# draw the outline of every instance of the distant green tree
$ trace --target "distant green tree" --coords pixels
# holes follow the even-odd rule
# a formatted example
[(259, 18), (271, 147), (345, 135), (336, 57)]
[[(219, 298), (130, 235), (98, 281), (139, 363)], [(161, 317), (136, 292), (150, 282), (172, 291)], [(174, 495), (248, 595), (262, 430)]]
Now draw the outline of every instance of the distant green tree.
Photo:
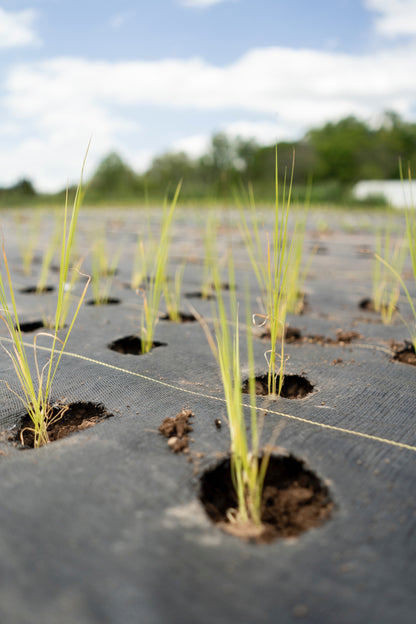
[(337, 180), (341, 182), (350, 182), (360, 179), (359, 153), (363, 151), (369, 151), (372, 143), (372, 132), (364, 122), (360, 121), (354, 117), (349, 116), (336, 123), (327, 123), (321, 128), (311, 130), (306, 137), (316, 154), (317, 160), (313, 174), (314, 179), (321, 179)]
[(109, 197), (130, 197), (143, 192), (143, 181), (133, 170), (130, 166), (125, 163), (118, 154), (112, 152), (101, 161), (89, 184), (89, 194), (94, 196)]
[(14, 193), (25, 196), (30, 197), (36, 195), (36, 192), (31, 181), (27, 179), (23, 178), (10, 188), (9, 190)]
[(146, 173), (146, 179), (150, 195), (163, 195), (166, 193), (174, 192), (178, 183), (182, 179), (184, 182), (184, 191), (188, 186), (192, 186), (195, 179), (195, 164), (186, 153), (182, 152), (174, 153), (170, 152), (155, 158), (152, 162), (150, 167)]

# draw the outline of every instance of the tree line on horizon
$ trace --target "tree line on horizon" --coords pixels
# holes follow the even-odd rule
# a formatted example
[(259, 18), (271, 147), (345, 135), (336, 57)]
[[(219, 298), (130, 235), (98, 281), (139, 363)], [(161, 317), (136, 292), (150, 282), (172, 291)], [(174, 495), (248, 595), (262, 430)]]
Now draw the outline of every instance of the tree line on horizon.
[[(356, 182), (365, 179), (399, 179), (399, 161), (416, 171), (416, 123), (406, 122), (395, 112), (385, 112), (377, 129), (352, 115), (310, 130), (298, 141), (261, 146), (254, 140), (230, 137), (223, 133), (213, 134), (208, 151), (199, 158), (192, 158), (183, 152), (166, 153), (156, 157), (145, 173), (137, 173), (115, 152), (108, 154), (100, 163), (88, 183), (88, 203), (157, 201), (174, 192), (178, 181), (183, 179), (182, 200), (232, 201), (251, 185), (257, 200), (272, 201), (275, 194), (275, 162), (277, 146), (279, 177), (288, 181), (292, 174), (293, 152), (296, 156), (293, 171), (293, 198), (301, 202), (310, 191), (312, 202), (347, 202), (351, 200), (351, 189)], [(38, 198), (57, 199), (62, 193), (48, 196), (38, 194), (30, 180), (23, 179), (10, 188), (0, 188), (0, 203), (21, 203)]]

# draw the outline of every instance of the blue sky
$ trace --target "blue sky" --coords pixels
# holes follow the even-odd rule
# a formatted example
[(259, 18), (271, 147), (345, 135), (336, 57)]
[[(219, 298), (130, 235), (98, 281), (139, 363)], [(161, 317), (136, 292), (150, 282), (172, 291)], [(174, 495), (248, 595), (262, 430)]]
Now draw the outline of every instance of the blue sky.
[(137, 170), (144, 170), (156, 154), (182, 149), (195, 156), (205, 151), (211, 134), (220, 131), (255, 139), (264, 144), (299, 138), (308, 128), (352, 114), (376, 125), (384, 109), (394, 109), (408, 120), (416, 120), (416, 82), (414, 75), (416, 56), (416, 0), (201, 0), (153, 0), (145, 1), (69, 0), (0, 0), (0, 186), (12, 184), (22, 177), (29, 177), (39, 190), (54, 191), (77, 179), (87, 142), (92, 135), (87, 174), (93, 171), (102, 157), (114, 149)]

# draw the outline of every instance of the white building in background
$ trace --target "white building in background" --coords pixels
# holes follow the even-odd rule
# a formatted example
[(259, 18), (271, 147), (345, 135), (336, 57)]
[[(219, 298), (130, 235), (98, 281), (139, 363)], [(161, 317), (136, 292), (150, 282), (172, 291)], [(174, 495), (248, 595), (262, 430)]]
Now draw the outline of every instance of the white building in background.
[(389, 204), (397, 208), (403, 208), (412, 206), (416, 207), (416, 181), (402, 180), (389, 180), (385, 181), (379, 180), (365, 180), (357, 183), (353, 190), (354, 197), (361, 200), (371, 197), (384, 196)]

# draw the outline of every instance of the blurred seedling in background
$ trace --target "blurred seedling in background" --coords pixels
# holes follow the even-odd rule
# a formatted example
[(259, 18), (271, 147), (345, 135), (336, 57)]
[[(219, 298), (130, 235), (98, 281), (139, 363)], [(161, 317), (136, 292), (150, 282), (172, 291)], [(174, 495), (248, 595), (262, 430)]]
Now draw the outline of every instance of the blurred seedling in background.
[(61, 225), (56, 217), (55, 219), (53, 232), (50, 238), (49, 243), (43, 255), (40, 273), (36, 288), (36, 293), (44, 293), (47, 287), (47, 282), (51, 267), (51, 265), (56, 253), (60, 247), (61, 241)]
[(183, 280), (186, 263), (184, 262), (176, 269), (174, 277), (171, 281), (168, 277), (165, 278), (163, 286), (163, 292), (167, 313), (169, 320), (179, 323), (182, 321), (182, 316), (180, 310), (180, 306)]
[(35, 256), (35, 252), (38, 245), (41, 231), (41, 226), (44, 215), (43, 211), (39, 209), (35, 209), (30, 212), (30, 214), (18, 212), (15, 217), (17, 239), (22, 261), (23, 273), (28, 276), (31, 275), (33, 263)]
[[(400, 282), (388, 266), (392, 267), (397, 274), (401, 275), (404, 265), (407, 253), (407, 247), (404, 240), (392, 242), (389, 225), (383, 232), (379, 230), (376, 234), (375, 253), (375, 260), (373, 268), (372, 283), (372, 296), (374, 311), (380, 314), (383, 323), (387, 325), (391, 323), (396, 310), (400, 294)], [(386, 264), (380, 262), (379, 258), (382, 258)]]
[(292, 314), (301, 314), (304, 309), (305, 298), (304, 285), (307, 276), (318, 246), (315, 246), (304, 261), (304, 252), (307, 220), (309, 211), (310, 199), (312, 186), (309, 182), (304, 206), (301, 213), (299, 207), (295, 213), (295, 224), (292, 236), (292, 244), (289, 248), (288, 252), (292, 256), (288, 264), (287, 287), (287, 313)]
[[(22, 334), (10, 270), (3, 241), (3, 258), (5, 277), (0, 269), (0, 297), (1, 311), (0, 316), (9, 333), (9, 339), (1, 339), (3, 348), (12, 361), (20, 389), (15, 391), (5, 382), (10, 391), (14, 393), (22, 403), (34, 426), (21, 431), (21, 443), (25, 444), (25, 435), (33, 435), (33, 446), (37, 448), (49, 442), (48, 429), (67, 409), (64, 405), (56, 412), (52, 403), (52, 386), (63, 354), (86, 293), (89, 282), (88, 278), (76, 304), (75, 310), (63, 338), (58, 338), (58, 329), (64, 325), (65, 303), (66, 290), (70, 268), (70, 259), (73, 246), (79, 210), (83, 199), (83, 190), (82, 183), (86, 157), (85, 156), (78, 185), (70, 215), (68, 209), (68, 191), (66, 197), (61, 234), (59, 282), (54, 322), (54, 331), (50, 333), (42, 332), (37, 334), (33, 341), (33, 354), (34, 364), (31, 366)], [(48, 337), (51, 341), (50, 349), (41, 348), (43, 352), (49, 352), (44, 365), (40, 364), (38, 357), (38, 339), (42, 336)], [(12, 345), (6, 349), (4, 341)]]
[(212, 209), (207, 212), (203, 240), (204, 255), (202, 272), (201, 295), (201, 299), (208, 299), (212, 297), (214, 288), (214, 273), (217, 261), (217, 237), (218, 219), (215, 211)]
[(145, 288), (139, 288), (137, 292), (142, 298), (143, 302), (141, 310), (140, 324), (141, 352), (146, 354), (152, 349), (155, 330), (159, 317), (159, 313), (160, 301), (167, 278), (167, 268), (173, 219), (182, 183), (180, 182), (177, 186), (173, 199), (169, 205), (166, 197), (163, 209), (161, 230), (151, 265), (151, 270)]
[(146, 215), (144, 231), (140, 230), (138, 233), (133, 259), (132, 271), (130, 284), (132, 289), (135, 290), (142, 286), (149, 275), (154, 257), (156, 252), (158, 242), (155, 238), (152, 231), (150, 213), (150, 208), (146, 200)]
[[(406, 237), (410, 255), (412, 277), (414, 287), (416, 287), (416, 208), (413, 197), (410, 195), (410, 200), (405, 209), (406, 225)], [(405, 294), (410, 306), (413, 318), (411, 324), (407, 324), (409, 331), (414, 352), (416, 353), (416, 308), (411, 294), (402, 277), (395, 267), (391, 265), (388, 261), (380, 255), (376, 254), (376, 258), (386, 267), (391, 271), (401, 286)], [(412, 177), (411, 170), (409, 164), (407, 175), (411, 187)], [(400, 176), (403, 182), (404, 176), (401, 161), (400, 164)]]
[(109, 252), (110, 246), (106, 236), (105, 229), (102, 227), (93, 243), (91, 252), (92, 256), (92, 277), (91, 284), (93, 296), (93, 301), (95, 305), (104, 305), (109, 302), (112, 283), (117, 270), (121, 255), (121, 248), (112, 253)]

